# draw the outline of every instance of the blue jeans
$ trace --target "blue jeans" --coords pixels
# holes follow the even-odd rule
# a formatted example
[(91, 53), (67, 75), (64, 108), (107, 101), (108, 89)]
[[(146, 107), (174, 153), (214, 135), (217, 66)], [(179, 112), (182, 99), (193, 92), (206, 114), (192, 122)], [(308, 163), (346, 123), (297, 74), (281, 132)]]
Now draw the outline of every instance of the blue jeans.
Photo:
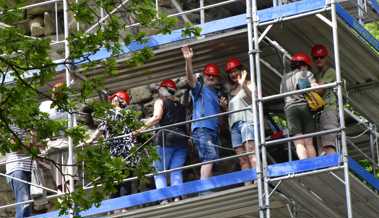
[[(13, 179), (8, 178), (8, 182), (15, 196), (16, 202), (17, 203), (29, 200), (31, 199), (30, 192), (30, 185)], [(31, 216), (31, 208), (30, 204), (20, 204), (16, 206), (16, 217), (14, 218), (22, 218), (26, 217)], [(31, 172), (19, 170), (17, 170), (9, 174), (10, 176), (23, 180), (30, 182), (31, 182)]]
[(239, 147), (244, 143), (248, 141), (253, 141), (254, 139), (254, 128), (253, 124), (248, 123), (243, 121), (239, 121), (235, 123), (234, 123), (231, 130), (231, 139), (233, 148), (235, 148)]
[[(181, 167), (185, 164), (187, 154), (187, 150), (186, 146), (169, 146), (167, 147), (157, 146), (157, 152), (160, 158), (160, 159), (154, 162), (154, 166), (157, 171), (161, 171), (176, 168)], [(182, 170), (177, 170), (170, 173), (170, 185), (173, 186), (178, 185), (183, 183)], [(156, 188), (158, 189), (162, 188), (167, 187), (167, 180), (165, 174), (159, 174), (154, 176)]]
[(218, 145), (218, 136), (217, 131), (206, 128), (196, 128), (192, 133), (193, 141), (197, 148), (200, 161), (203, 162), (205, 161), (214, 160), (219, 158), (218, 150), (216, 146)]

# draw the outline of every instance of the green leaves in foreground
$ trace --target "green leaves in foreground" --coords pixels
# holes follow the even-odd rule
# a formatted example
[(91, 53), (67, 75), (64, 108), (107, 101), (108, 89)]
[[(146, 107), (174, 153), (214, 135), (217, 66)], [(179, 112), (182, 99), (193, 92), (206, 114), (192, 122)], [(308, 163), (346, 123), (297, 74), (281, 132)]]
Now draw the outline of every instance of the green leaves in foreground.
[[(155, 1), (147, 0), (130, 0), (117, 11), (111, 13), (119, 5), (121, 1), (107, 0), (89, 0), (69, 1), (69, 17), (74, 19), (70, 25), (80, 22), (80, 29), (71, 29), (68, 39), (70, 54), (68, 58), (53, 62), (51, 54), (62, 55), (61, 51), (52, 49), (50, 37), (42, 38), (37, 38), (24, 35), (30, 27), (24, 28), (21, 24), (26, 18), (27, 11), (20, 8), (30, 1), (18, 0), (0, 0), (0, 22), (4, 23), (0, 29), (0, 149), (2, 154), (12, 151), (26, 151), (35, 157), (44, 159), (37, 147), (30, 149), (26, 146), (32, 139), (23, 140), (18, 139), (9, 127), (14, 125), (36, 135), (39, 146), (47, 145), (47, 139), (59, 136), (71, 137), (75, 145), (83, 144), (88, 134), (88, 129), (82, 125), (67, 129), (68, 124), (66, 120), (50, 120), (48, 114), (39, 112), (39, 102), (46, 100), (53, 101), (52, 105), (62, 112), (77, 115), (82, 106), (89, 106), (93, 111), (92, 115), (100, 122), (106, 120), (106, 112), (111, 106), (107, 103), (104, 88), (106, 79), (110, 76), (117, 75), (120, 64), (117, 59), (124, 53), (124, 47), (135, 41), (141, 44), (142, 49), (128, 53), (127, 67), (143, 65), (155, 55), (150, 47), (145, 46), (149, 39), (147, 32), (157, 34), (168, 34), (176, 27), (177, 19), (155, 11)], [(137, 142), (127, 160), (110, 156), (107, 144), (101, 136), (96, 143), (77, 149), (77, 167), (84, 167), (85, 175), (84, 179), (95, 188), (85, 189), (79, 185), (75, 190), (63, 196), (59, 208), (62, 213), (66, 213), (71, 210), (77, 213), (94, 205), (98, 206), (103, 199), (111, 195), (116, 190), (114, 185), (131, 176), (137, 176), (140, 182), (145, 181), (143, 175), (151, 172), (152, 161), (158, 157), (150, 140), (152, 135), (144, 134), (137, 136)], [(140, 113), (130, 109), (125, 114), (125, 119), (112, 123), (112, 127), (121, 127), (125, 124), (133, 130), (140, 128)], [(57, 66), (61, 70), (63, 65), (71, 74), (73, 83), (69, 82), (69, 87), (62, 87), (52, 90), (53, 85), (57, 82), (66, 82), (63, 72), (56, 73)], [(183, 32), (183, 36), (196, 37), (200, 35), (200, 28), (187, 23)], [(101, 51), (111, 55), (105, 60), (94, 60), (93, 55)], [(100, 7), (104, 9), (105, 14), (110, 14), (109, 18), (100, 23), (99, 12)], [(130, 27), (131, 22), (140, 23), (139, 26)], [(138, 160), (138, 164), (130, 164), (130, 160)]]

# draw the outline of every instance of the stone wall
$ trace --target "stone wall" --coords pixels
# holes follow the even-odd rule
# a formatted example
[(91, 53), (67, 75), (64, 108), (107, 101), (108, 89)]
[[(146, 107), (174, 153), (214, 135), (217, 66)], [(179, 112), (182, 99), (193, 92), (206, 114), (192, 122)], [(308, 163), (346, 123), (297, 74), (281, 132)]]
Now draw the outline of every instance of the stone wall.
[[(54, 34), (56, 33), (55, 12), (55, 5), (51, 4), (26, 9), (25, 14), (25, 19), (17, 24), (24, 29), (26, 34), (37, 37), (49, 37), (54, 38)], [(210, 20), (222, 18), (242, 13), (244, 13), (244, 2), (236, 2), (234, 3), (211, 9), (206, 10), (206, 20)], [(167, 14), (179, 13), (177, 6), (178, 6), (183, 10), (188, 10), (200, 7), (199, 0), (191, 0), (187, 1), (181, 0), (176, 0), (176, 7), (173, 3), (173, 0), (159, 0), (159, 10)], [(61, 3), (57, 3), (59, 34), (63, 34), (63, 7)], [(196, 24), (200, 22), (199, 12), (195, 12), (186, 15), (190, 21)], [(76, 23), (73, 15), (69, 12), (69, 26), (71, 31), (75, 31), (76, 27)], [(126, 23), (134, 22), (133, 17), (126, 13), (121, 12), (122, 17)], [(25, 5), (29, 5), (46, 1), (44, 0), (27, 0)], [(208, 5), (221, 2), (218, 0), (208, 0), (204, 3)], [(182, 19), (179, 19), (179, 27), (183, 23)], [(13, 0), (8, 0), (10, 6), (13, 4)]]

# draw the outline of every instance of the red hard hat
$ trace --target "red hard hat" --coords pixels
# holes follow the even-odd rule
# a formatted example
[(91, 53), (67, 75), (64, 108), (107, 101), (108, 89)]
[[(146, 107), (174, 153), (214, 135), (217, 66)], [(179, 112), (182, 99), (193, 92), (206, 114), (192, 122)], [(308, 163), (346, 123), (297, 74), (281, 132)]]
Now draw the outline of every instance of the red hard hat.
[(204, 75), (211, 75), (217, 77), (221, 76), (220, 75), (220, 71), (218, 66), (214, 64), (208, 64), (204, 67), (203, 71)]
[(303, 62), (307, 64), (309, 66), (311, 66), (312, 62), (310, 57), (306, 54), (302, 52), (300, 52), (293, 54), (293, 55), (291, 59), (291, 61), (298, 62)]
[(118, 97), (124, 100), (128, 105), (130, 102), (130, 98), (127, 92), (125, 91), (121, 91), (114, 93), (111, 97), (110, 99), (113, 100), (113, 98), (117, 96)]
[(164, 87), (176, 90), (177, 89), (176, 84), (173, 80), (167, 79), (165, 80), (164, 80), (160, 83), (160, 87)]
[(239, 59), (232, 57), (228, 59), (225, 67), (225, 72), (230, 73), (236, 68), (241, 66), (241, 63)]
[(313, 46), (311, 50), (311, 53), (313, 57), (323, 57), (328, 56), (328, 50), (325, 46), (320, 44), (317, 44)]

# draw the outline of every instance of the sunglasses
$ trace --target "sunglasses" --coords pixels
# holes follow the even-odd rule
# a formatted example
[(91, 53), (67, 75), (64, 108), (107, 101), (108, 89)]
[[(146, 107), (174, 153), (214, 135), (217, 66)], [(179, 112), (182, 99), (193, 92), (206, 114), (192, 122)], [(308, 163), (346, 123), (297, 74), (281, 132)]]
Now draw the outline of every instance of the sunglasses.
[(212, 77), (216, 78), (219, 77), (211, 74), (210, 74), (203, 74), (207, 77)]
[(313, 56), (313, 58), (312, 56), (313, 60), (321, 60), (325, 58), (327, 56), (317, 56), (319, 57)]

